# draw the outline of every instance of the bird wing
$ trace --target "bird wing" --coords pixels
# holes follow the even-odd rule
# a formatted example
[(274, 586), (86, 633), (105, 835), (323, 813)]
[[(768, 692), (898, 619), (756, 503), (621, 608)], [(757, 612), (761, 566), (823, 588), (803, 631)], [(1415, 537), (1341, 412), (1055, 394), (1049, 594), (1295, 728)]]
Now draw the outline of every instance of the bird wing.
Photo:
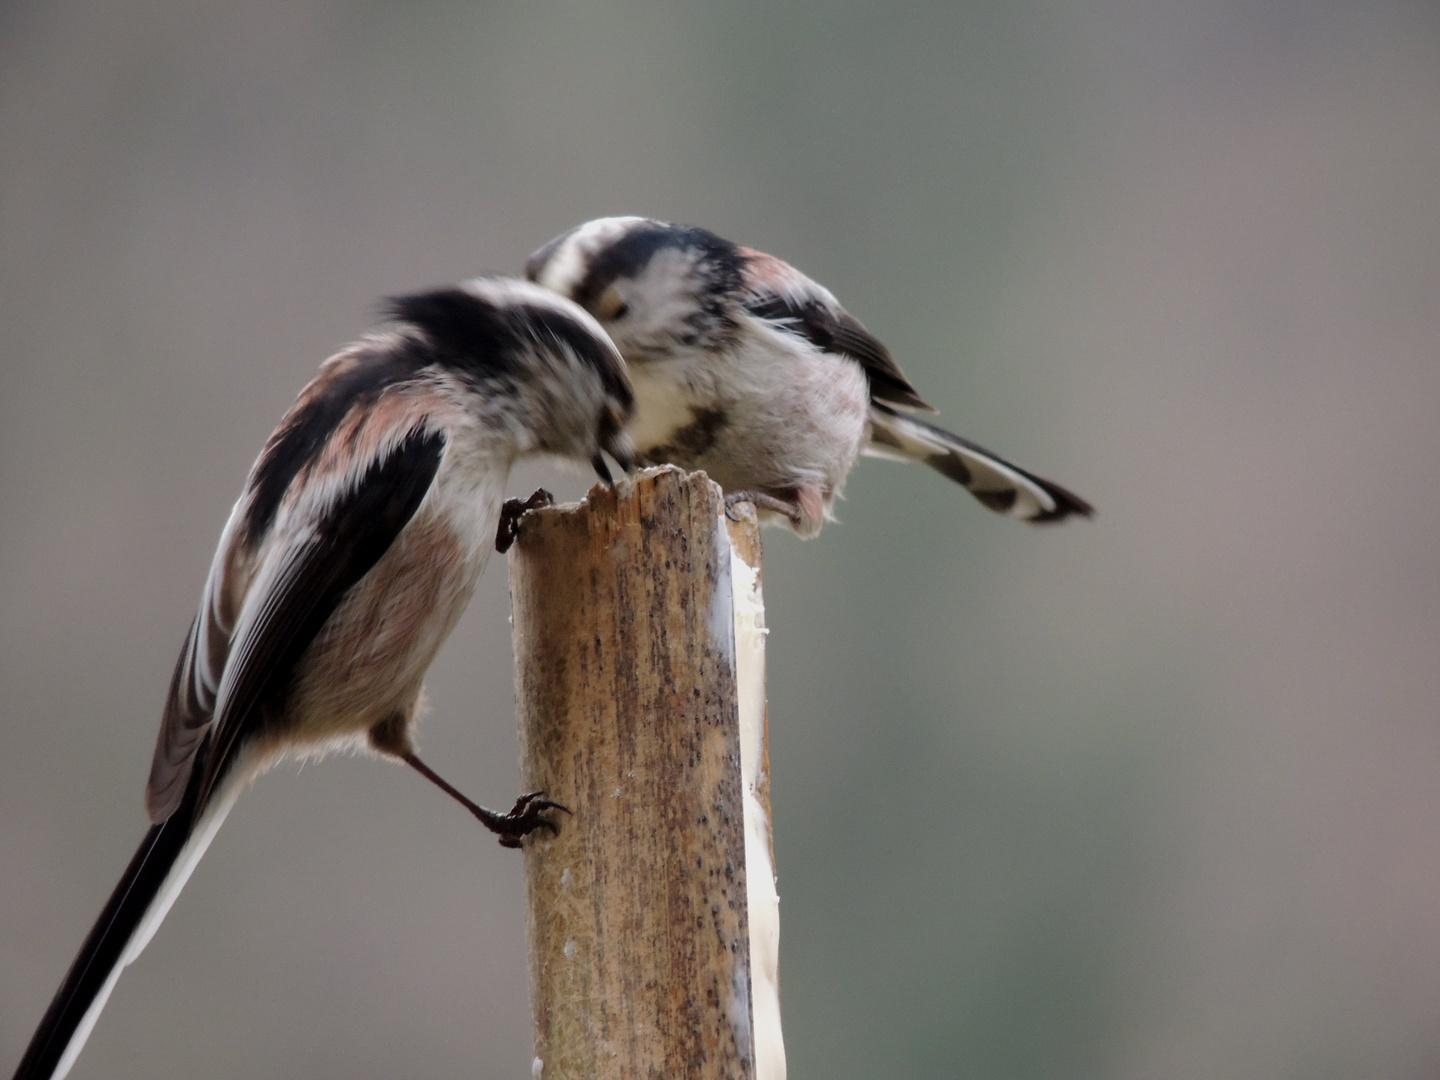
[[(872, 399), (907, 408), (934, 411), (918, 394), (887, 348), (855, 318), (837, 304), (824, 297), (792, 289), (776, 289), (762, 285), (748, 293), (744, 301), (746, 312), (807, 340), (823, 351), (845, 355), (857, 361), (865, 371), (869, 380)], [(795, 277), (813, 285), (796, 271), (790, 270)]]
[(153, 760), (147, 803), (152, 821), (164, 821), (180, 803), (205, 734), (213, 729), (199, 799), (201, 804), (230, 765), (241, 738), (258, 720), (261, 707), (283, 692), (298, 661), (348, 591), (376, 564), (414, 515), (436, 476), (445, 444), (444, 436), (421, 423), (381, 450), (347, 482), (334, 483), (328, 504), (314, 513), (280, 514), (249, 556), (240, 525), (245, 499), (232, 515), (175, 673)]

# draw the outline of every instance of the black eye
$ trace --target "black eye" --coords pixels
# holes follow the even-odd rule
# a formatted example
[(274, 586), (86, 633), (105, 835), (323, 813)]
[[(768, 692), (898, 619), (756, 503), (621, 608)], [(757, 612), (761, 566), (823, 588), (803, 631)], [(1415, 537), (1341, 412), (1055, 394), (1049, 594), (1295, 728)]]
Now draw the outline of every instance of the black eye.
[(611, 320), (617, 320), (624, 317), (629, 312), (629, 304), (622, 302), (613, 312), (611, 316)]

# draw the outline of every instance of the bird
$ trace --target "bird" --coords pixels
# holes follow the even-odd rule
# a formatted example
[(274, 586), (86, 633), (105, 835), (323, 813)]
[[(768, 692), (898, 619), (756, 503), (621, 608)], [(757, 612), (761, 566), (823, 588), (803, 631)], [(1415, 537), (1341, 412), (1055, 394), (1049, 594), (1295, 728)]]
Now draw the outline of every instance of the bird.
[(384, 323), (325, 361), (264, 445), (224, 529), (169, 687), (145, 796), (151, 825), (45, 1014), (15, 1074), (16, 1080), (58, 1080), (70, 1070), (124, 967), (133, 962), (149, 941), (245, 785), (276, 761), (353, 748), (404, 762), (458, 800), (510, 848), (536, 828), (557, 829), (549, 812), (567, 809), (535, 792), (521, 796), (507, 814), (486, 810), (459, 792), (416, 756), (413, 738), (426, 670), (470, 599), (497, 533), (504, 488), (512, 462), (536, 455), (593, 463), (608, 483), (605, 453), (628, 471), (634, 457), (624, 430), (634, 404), (623, 360), (590, 314), (553, 292), (514, 278), (488, 277), (391, 298)]
[(641, 462), (702, 469), (725, 490), (727, 503), (751, 502), (765, 522), (787, 524), (804, 539), (818, 535), (859, 454), (922, 462), (964, 487), (989, 509), (1037, 524), (1093, 514), (1092, 505), (1060, 485), (1030, 473), (982, 447), (913, 415), (933, 410), (919, 395), (886, 347), (818, 283), (776, 257), (729, 241), (703, 228), (634, 216), (593, 219), (555, 237), (528, 257), (525, 277), (572, 299), (597, 318), (628, 362), (637, 404), (629, 430)]

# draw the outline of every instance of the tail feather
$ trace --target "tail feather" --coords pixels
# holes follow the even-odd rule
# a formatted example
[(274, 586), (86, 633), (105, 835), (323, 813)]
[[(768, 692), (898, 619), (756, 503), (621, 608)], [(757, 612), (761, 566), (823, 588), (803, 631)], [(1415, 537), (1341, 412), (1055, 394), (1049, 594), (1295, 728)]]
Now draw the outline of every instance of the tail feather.
[(1027, 472), (971, 442), (882, 403), (871, 402), (871, 439), (864, 452), (872, 456), (923, 462), (967, 489), (989, 509), (1033, 523), (1057, 522), (1073, 515), (1088, 517), (1094, 513), (1092, 505), (1061, 486)]
[(62, 1080), (73, 1065), (124, 968), (134, 961), (154, 934), (223, 821), (238, 794), (239, 784), (224, 783), (198, 812), (195, 803), (202, 769), (195, 770), (183, 803), (167, 820), (150, 828), (112, 894), (41, 1021), (15, 1073), (15, 1080)]

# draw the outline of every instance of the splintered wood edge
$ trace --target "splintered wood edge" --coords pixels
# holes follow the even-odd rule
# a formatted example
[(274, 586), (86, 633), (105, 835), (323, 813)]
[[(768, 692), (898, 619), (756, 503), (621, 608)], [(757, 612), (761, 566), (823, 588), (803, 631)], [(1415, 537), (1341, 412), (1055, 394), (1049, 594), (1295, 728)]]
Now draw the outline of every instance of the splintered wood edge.
[(633, 474), (622, 477), (613, 487), (597, 481), (580, 500), (526, 510), (516, 521), (515, 545), (521, 543), (527, 528), (543, 527), (546, 523), (566, 518), (606, 515), (613, 517), (621, 504), (633, 502), (642, 496), (642, 487), (652, 489), (659, 485), (663, 478), (674, 477), (684, 481), (692, 477), (713, 484), (703, 473), (688, 473), (672, 464), (645, 468)]
[(732, 601), (735, 627), (735, 669), (745, 803), (747, 910), (749, 931), (752, 1015), (757, 1080), (784, 1080), (786, 1069), (781, 1023), (778, 970), (780, 925), (771, 811), (765, 659), (766, 636), (758, 523), (754, 507), (742, 502), (726, 513), (726, 524), (731, 546)]

